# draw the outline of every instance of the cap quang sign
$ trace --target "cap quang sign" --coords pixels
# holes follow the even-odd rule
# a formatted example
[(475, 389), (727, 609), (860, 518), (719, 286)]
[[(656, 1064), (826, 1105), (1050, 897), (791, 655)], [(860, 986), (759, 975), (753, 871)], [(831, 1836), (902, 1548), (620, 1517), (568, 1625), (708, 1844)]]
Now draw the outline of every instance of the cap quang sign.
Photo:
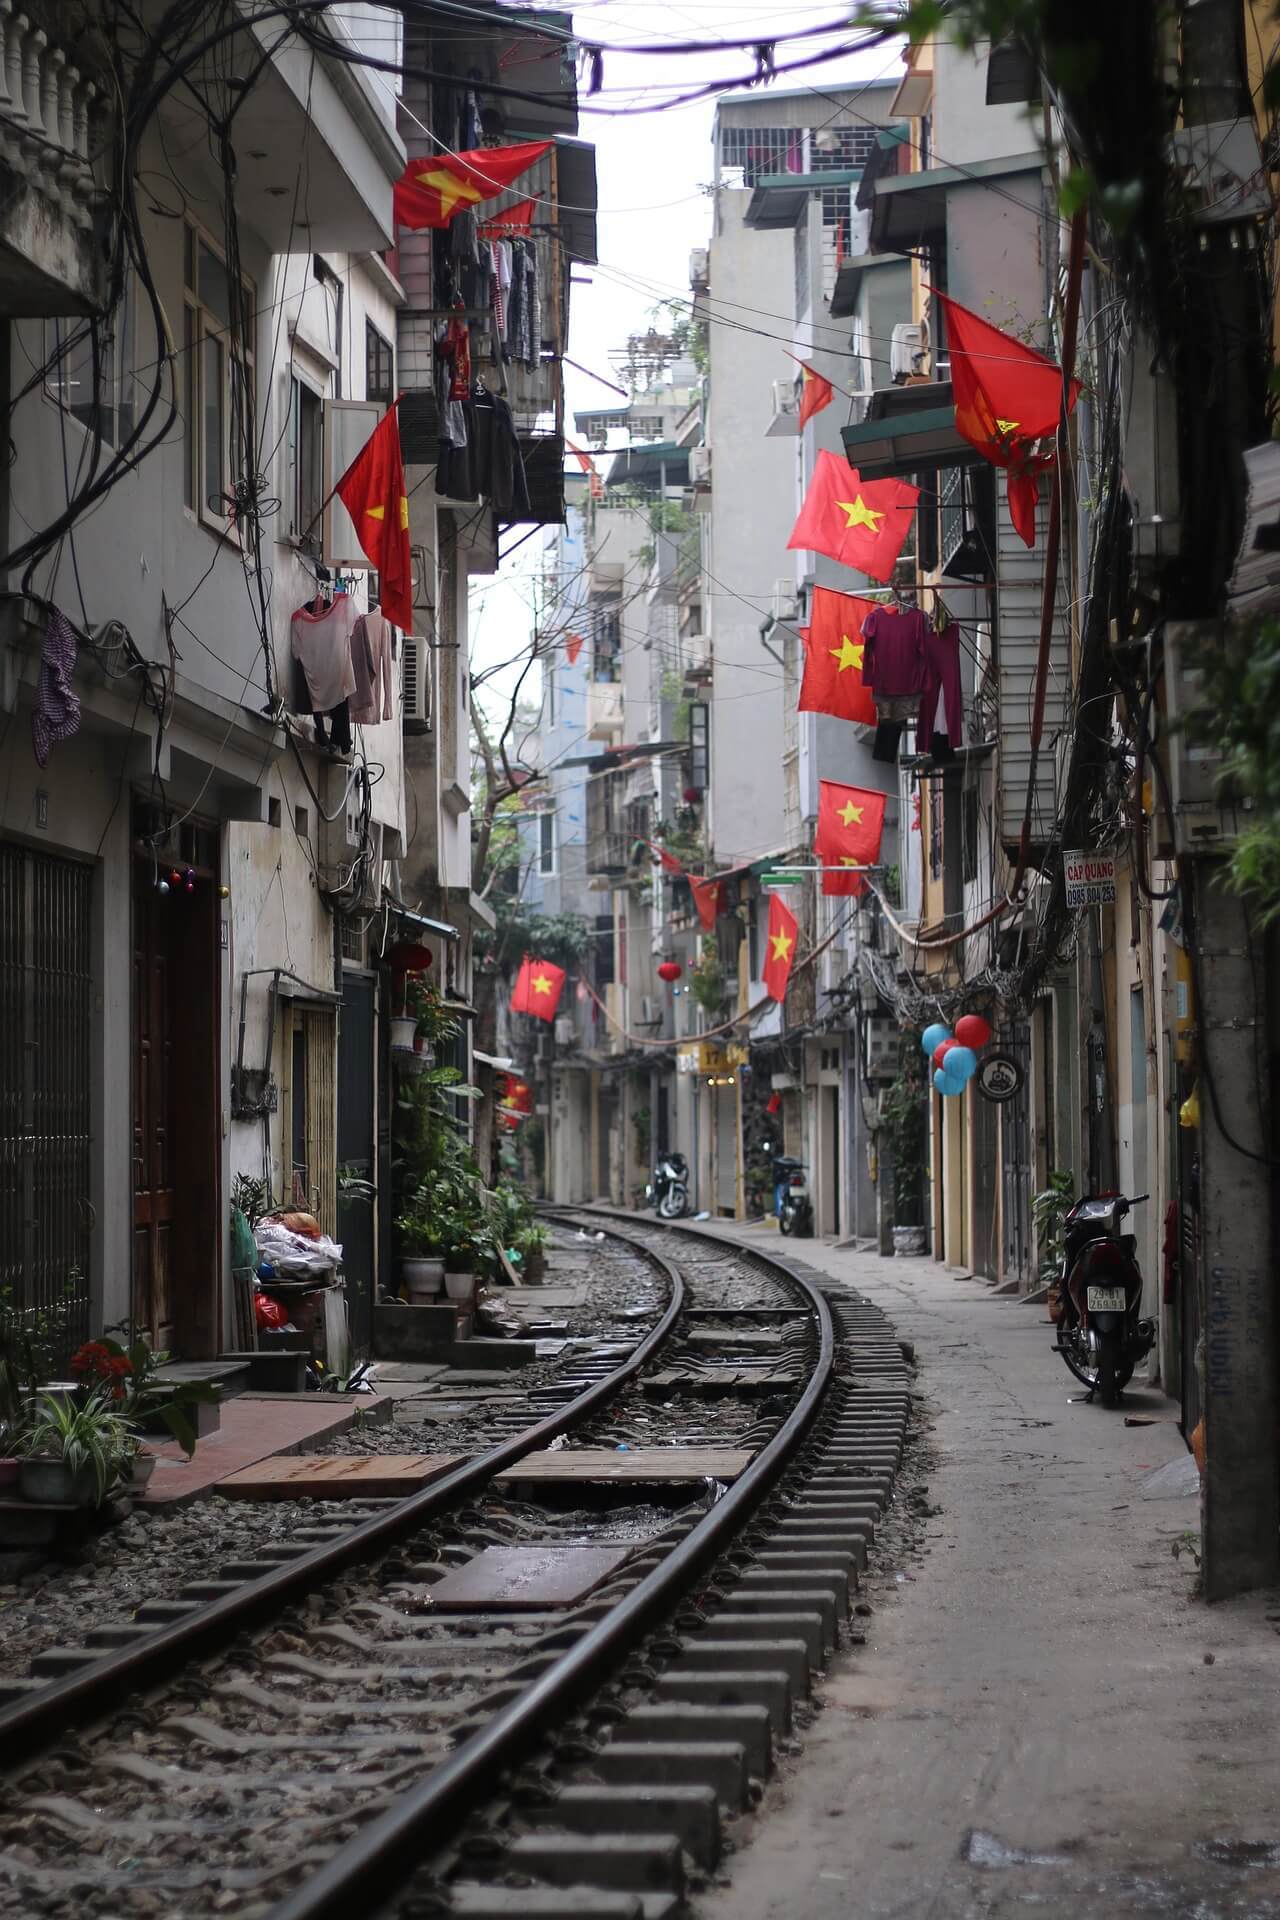
[(1065, 851), (1063, 855), (1066, 902), (1068, 909), (1079, 910), (1094, 906), (1114, 904), (1116, 900), (1116, 863), (1114, 854), (1077, 851)]

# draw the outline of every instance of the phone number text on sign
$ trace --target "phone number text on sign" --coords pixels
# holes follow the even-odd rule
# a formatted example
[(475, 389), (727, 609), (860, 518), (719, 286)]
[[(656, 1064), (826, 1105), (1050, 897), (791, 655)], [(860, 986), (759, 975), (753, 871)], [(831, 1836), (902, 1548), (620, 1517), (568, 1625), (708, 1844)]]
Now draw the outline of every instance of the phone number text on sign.
[(1068, 852), (1063, 854), (1066, 906), (1076, 910), (1096, 905), (1115, 904), (1116, 898), (1115, 855), (1110, 853)]

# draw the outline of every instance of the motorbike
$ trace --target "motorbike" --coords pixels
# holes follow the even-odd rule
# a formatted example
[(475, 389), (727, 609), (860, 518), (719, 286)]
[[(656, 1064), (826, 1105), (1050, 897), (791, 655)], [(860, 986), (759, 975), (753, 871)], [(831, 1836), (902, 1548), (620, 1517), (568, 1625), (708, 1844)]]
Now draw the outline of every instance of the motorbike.
[(688, 1209), (688, 1166), (683, 1154), (670, 1151), (661, 1155), (646, 1193), (647, 1203), (654, 1208), (661, 1219), (674, 1219), (682, 1217)]
[(1116, 1406), (1136, 1367), (1154, 1345), (1155, 1321), (1139, 1317), (1143, 1282), (1136, 1256), (1136, 1236), (1120, 1231), (1130, 1209), (1150, 1198), (1145, 1194), (1130, 1198), (1118, 1193), (1083, 1196), (1067, 1213), (1064, 1224), (1064, 1252), (1050, 1307), (1059, 1327), (1056, 1348), (1073, 1374), (1110, 1409)]
[(795, 1237), (809, 1237), (813, 1231), (813, 1212), (804, 1163), (788, 1156), (778, 1156), (774, 1163), (776, 1204), (780, 1233)]

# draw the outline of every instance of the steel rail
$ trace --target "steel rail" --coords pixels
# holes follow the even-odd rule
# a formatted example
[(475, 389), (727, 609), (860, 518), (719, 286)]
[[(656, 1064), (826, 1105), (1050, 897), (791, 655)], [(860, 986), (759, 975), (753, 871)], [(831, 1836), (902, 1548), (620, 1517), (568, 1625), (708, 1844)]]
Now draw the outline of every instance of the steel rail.
[[(819, 1330), (819, 1358), (806, 1388), (790, 1415), (737, 1481), (669, 1555), (556, 1662), (416, 1786), (363, 1827), (305, 1883), (271, 1909), (266, 1920), (349, 1920), (352, 1913), (366, 1913), (394, 1892), (424, 1856), (446, 1844), (454, 1819), (558, 1722), (605, 1680), (634, 1645), (742, 1530), (771, 1491), (806, 1436), (826, 1392), (833, 1371), (834, 1335), (829, 1305), (816, 1286), (777, 1258), (698, 1227), (690, 1235), (776, 1268), (809, 1298)], [(577, 1218), (597, 1218), (604, 1210), (592, 1209)]]
[(279, 1610), (281, 1606), (353, 1564), (365, 1559), (480, 1488), (501, 1472), (581, 1421), (618, 1392), (667, 1340), (684, 1307), (684, 1286), (679, 1273), (661, 1254), (624, 1234), (609, 1235), (644, 1256), (668, 1281), (671, 1296), (662, 1317), (612, 1373), (517, 1435), (456, 1468), (430, 1486), (356, 1526), (337, 1540), (326, 1542), (205, 1605), (194, 1616), (158, 1628), (139, 1644), (109, 1651), (77, 1671), (0, 1709), (0, 1769), (23, 1763), (74, 1726), (118, 1705)]

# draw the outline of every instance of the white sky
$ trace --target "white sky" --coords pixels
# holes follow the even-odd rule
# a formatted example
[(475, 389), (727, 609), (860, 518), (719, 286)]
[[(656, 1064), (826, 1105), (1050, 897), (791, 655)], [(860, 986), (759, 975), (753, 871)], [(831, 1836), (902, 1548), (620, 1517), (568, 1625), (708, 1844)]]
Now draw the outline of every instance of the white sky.
[[(688, 298), (688, 253), (710, 240), (711, 204), (713, 98), (661, 111), (655, 101), (707, 82), (747, 74), (755, 64), (746, 51), (655, 57), (605, 54), (601, 105), (628, 106), (654, 102), (645, 112), (623, 119), (581, 110), (579, 135), (597, 145), (599, 266), (578, 269), (571, 302), (569, 354), (582, 366), (611, 379), (609, 352), (648, 327), (653, 309), (663, 298)], [(782, 8), (752, 0), (690, 0), (680, 7), (662, 0), (598, 0), (573, 7), (575, 32), (583, 39), (634, 45), (791, 33), (842, 17), (841, 0)], [(541, 567), (542, 535), (536, 531), (494, 578), (473, 583), (471, 614), (473, 662), (477, 669), (511, 659), (527, 644), (533, 630), (531, 575)], [(895, 77), (901, 72), (900, 51), (892, 44), (776, 80), (778, 89)], [(566, 431), (574, 439), (574, 410), (624, 404), (622, 397), (566, 366)], [(777, 45), (777, 65), (840, 44), (846, 28), (825, 39)], [(487, 711), (497, 714), (518, 674), (517, 668), (495, 677), (480, 696)], [(536, 694), (536, 672), (525, 681), (525, 691)], [(593, 104), (582, 91), (580, 109)]]

